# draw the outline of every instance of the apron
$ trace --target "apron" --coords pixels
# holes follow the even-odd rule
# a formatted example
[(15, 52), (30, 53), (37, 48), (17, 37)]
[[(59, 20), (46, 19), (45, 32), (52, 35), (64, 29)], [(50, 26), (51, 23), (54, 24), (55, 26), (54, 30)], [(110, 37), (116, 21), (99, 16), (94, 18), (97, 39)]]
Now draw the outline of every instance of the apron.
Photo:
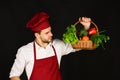
[(62, 80), (61, 77), (58, 63), (55, 49), (52, 45), (53, 51), (54, 49), (55, 56), (48, 57), (43, 59), (36, 59), (36, 53), (35, 42), (34, 45), (34, 63), (33, 70), (31, 75), (30, 80)]

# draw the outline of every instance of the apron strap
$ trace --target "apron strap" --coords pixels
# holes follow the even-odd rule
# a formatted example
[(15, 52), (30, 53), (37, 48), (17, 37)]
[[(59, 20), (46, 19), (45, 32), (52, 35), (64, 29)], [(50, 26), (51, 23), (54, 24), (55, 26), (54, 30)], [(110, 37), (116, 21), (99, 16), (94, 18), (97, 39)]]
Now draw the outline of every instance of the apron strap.
[(35, 41), (33, 44), (33, 49), (34, 47), (33, 51), (34, 49), (34, 61), (36, 61), (36, 52)]

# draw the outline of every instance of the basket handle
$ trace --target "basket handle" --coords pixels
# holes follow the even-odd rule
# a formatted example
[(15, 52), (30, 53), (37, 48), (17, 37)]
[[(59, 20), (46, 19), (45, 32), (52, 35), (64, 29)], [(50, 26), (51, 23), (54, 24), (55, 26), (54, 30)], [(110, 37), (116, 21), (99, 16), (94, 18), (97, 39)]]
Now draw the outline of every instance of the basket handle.
[[(96, 28), (98, 34), (98, 26), (92, 21), (91, 22)], [(75, 26), (79, 23), (80, 23), (79, 19), (78, 21), (74, 23), (74, 27)]]

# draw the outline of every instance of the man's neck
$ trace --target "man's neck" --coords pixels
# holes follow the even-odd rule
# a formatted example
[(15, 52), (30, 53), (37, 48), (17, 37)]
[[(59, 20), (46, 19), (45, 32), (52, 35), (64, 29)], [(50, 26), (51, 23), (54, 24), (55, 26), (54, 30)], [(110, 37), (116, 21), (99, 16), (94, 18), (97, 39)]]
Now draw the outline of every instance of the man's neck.
[(44, 43), (37, 40), (34, 41), (41, 47), (46, 48), (48, 44), (49, 43)]

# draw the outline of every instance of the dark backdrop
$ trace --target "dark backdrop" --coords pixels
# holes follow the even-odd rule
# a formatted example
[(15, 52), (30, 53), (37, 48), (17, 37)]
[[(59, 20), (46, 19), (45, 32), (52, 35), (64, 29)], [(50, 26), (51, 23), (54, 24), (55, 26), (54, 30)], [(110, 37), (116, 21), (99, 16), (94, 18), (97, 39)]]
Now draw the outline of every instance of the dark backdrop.
[[(84, 50), (64, 56), (62, 57), (61, 66), (61, 73), (63, 77), (63, 80), (101, 80), (105, 79), (107, 80), (112, 79), (114, 80), (118, 78), (119, 80), (120, 72), (120, 58), (119, 60), (120, 55), (119, 48), (120, 50), (119, 43), (119, 36), (119, 27), (120, 22), (119, 18), (119, 10), (120, 10), (118, 2), (114, 1), (96, 0), (97, 1), (89, 0), (39, 0), (5, 0), (0, 2), (0, 40), (1, 44), (0, 55), (1, 53), (0, 60), (0, 80), (9, 80), (9, 73), (14, 60), (17, 49), (21, 46), (27, 43), (32, 41), (34, 38), (32, 32), (28, 29), (25, 26), (28, 20), (37, 12), (42, 11), (46, 11), (50, 16), (50, 22), (53, 29), (54, 37), (54, 38), (58, 38), (61, 39), (67, 25), (69, 25), (73, 24), (77, 21), (79, 17), (84, 16), (86, 16), (91, 17), (94, 22), (99, 26), (99, 30), (106, 30), (106, 34), (110, 36), (111, 38), (109, 42), (105, 45), (105, 49), (104, 49), (100, 47), (95, 50), (91, 51)], [(22, 80), (26, 80), (26, 77), (24, 73), (22, 76)]]

